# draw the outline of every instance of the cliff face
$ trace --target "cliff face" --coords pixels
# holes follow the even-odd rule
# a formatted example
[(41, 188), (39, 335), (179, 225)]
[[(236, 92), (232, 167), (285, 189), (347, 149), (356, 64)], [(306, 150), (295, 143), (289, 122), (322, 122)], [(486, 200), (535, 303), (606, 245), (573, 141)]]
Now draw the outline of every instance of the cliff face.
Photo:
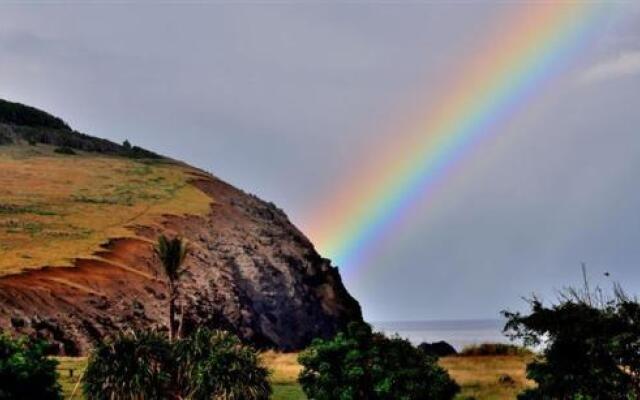
[(0, 278), (0, 326), (4, 329), (45, 338), (56, 345), (58, 353), (72, 355), (85, 353), (92, 342), (112, 333), (127, 329), (166, 328), (167, 306), (164, 283), (153, 254), (152, 243), (159, 233), (182, 236), (189, 241), (191, 250), (186, 262), (190, 269), (183, 281), (181, 295), (184, 312), (185, 334), (199, 325), (231, 330), (247, 341), (261, 347), (271, 347), (283, 350), (295, 350), (306, 346), (313, 337), (329, 337), (351, 320), (362, 320), (360, 307), (343, 286), (338, 271), (316, 253), (311, 244), (288, 220), (282, 211), (209, 175), (195, 174), (192, 183), (212, 198), (211, 212), (205, 216), (165, 216), (159, 227), (132, 226), (141, 239), (125, 238), (112, 240), (92, 259), (76, 259), (74, 267), (50, 267)]
[[(294, 350), (303, 348), (315, 337), (330, 337), (350, 321), (362, 319), (360, 307), (343, 286), (339, 273), (327, 260), (320, 257), (306, 237), (291, 224), (285, 214), (273, 205), (241, 191), (215, 177), (181, 164), (189, 176), (188, 182), (210, 198), (209, 212), (199, 214), (165, 214), (149, 223), (149, 219), (130, 219), (124, 227), (133, 234), (111, 238), (91, 256), (73, 260), (70, 266), (46, 266), (0, 277), (0, 329), (44, 338), (53, 344), (54, 353), (71, 355), (84, 354), (96, 340), (122, 330), (151, 328), (166, 330), (168, 313), (165, 283), (151, 247), (159, 234), (180, 235), (190, 243), (190, 251), (186, 261), (189, 269), (182, 283), (179, 309), (184, 309), (184, 334), (199, 326), (231, 330), (248, 342), (260, 347)], [(41, 139), (37, 148), (59, 137), (72, 148), (79, 137), (77, 150), (95, 152), (104, 144), (102, 140), (71, 132), (30, 127), (24, 129), (30, 142)], [(17, 226), (31, 208), (4, 203), (15, 200), (0, 192), (0, 210), (15, 214), (1, 216)], [(49, 223), (63, 217), (41, 213), (32, 217), (43, 229), (40, 239), (48, 237), (43, 234), (59, 235), (59, 231), (46, 232)], [(14, 125), (7, 136), (10, 146), (21, 143), (20, 128)], [(94, 212), (113, 204), (79, 203), (83, 210), (93, 207)], [(116, 150), (108, 157), (119, 157), (120, 145), (108, 144)], [(126, 200), (135, 204), (120, 206), (120, 211), (137, 205), (136, 198)], [(163, 210), (158, 202), (152, 208)]]

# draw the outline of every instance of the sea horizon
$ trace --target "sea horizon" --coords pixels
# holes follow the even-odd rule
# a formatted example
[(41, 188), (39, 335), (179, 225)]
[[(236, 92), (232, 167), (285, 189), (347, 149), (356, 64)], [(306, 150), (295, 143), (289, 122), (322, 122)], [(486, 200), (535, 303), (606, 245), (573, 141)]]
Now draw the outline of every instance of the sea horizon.
[(515, 343), (502, 333), (506, 320), (499, 318), (485, 318), (483, 319), (444, 319), (422, 320), (376, 321), (369, 322), (374, 329), (388, 335), (397, 335), (408, 340), (415, 345), (425, 342), (431, 343), (440, 341), (444, 341), (450, 344), (458, 351), (462, 350), (464, 347), (483, 343)]

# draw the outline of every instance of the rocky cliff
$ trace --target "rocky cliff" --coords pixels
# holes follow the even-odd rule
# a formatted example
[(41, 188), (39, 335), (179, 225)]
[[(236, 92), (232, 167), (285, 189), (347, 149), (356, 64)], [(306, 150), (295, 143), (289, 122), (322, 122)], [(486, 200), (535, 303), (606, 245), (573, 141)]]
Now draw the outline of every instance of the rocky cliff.
[[(148, 219), (132, 219), (124, 226), (132, 234), (108, 238), (92, 255), (72, 259), (71, 266), (40, 266), (0, 277), (0, 328), (16, 333), (22, 333), (45, 338), (53, 344), (54, 351), (60, 354), (76, 355), (85, 353), (96, 340), (122, 330), (155, 328), (166, 331), (167, 303), (165, 284), (152, 250), (153, 241), (161, 233), (181, 236), (189, 242), (191, 250), (186, 261), (189, 268), (182, 285), (181, 298), (186, 333), (198, 326), (229, 329), (257, 347), (295, 350), (304, 347), (315, 337), (329, 337), (351, 320), (362, 320), (360, 307), (343, 286), (338, 270), (316, 252), (312, 244), (288, 219), (280, 209), (197, 169), (175, 163), (188, 173), (188, 183), (206, 195), (210, 202), (208, 212), (196, 214), (161, 214), (150, 224)], [(5, 146), (24, 146), (20, 132), (27, 132), (32, 138), (78, 138), (83, 140), (65, 140), (65, 146), (82, 143), (77, 152), (91, 151), (89, 136), (59, 131), (57, 127), (31, 127), (22, 129), (5, 116), (0, 115), (5, 127)], [(2, 192), (0, 196), (0, 205), (14, 214), (9, 222), (16, 224), (24, 214), (15, 210), (27, 209), (5, 204), (10, 192)], [(126, 153), (127, 149), (96, 139), (105, 148)], [(51, 145), (40, 140), (38, 147)], [(23, 190), (30, 191), (26, 182)]]

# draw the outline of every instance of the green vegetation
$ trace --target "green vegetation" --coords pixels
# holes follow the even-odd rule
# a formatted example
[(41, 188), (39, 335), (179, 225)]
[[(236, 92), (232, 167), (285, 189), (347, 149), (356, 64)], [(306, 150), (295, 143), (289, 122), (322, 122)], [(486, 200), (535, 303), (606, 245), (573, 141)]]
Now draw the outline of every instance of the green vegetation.
[(238, 338), (226, 332), (199, 329), (191, 337), (173, 342), (168, 342), (164, 336), (153, 332), (119, 335), (113, 340), (99, 344), (89, 358), (83, 381), (84, 395), (89, 400), (152, 399), (157, 400), (179, 398), (198, 400), (221, 398), (232, 400), (267, 400), (272, 390), (268, 381), (268, 371), (261, 364), (256, 352), (252, 348), (242, 345)]
[(529, 345), (544, 345), (542, 353), (527, 366), (527, 376), (538, 384), (519, 395), (518, 399), (546, 399), (551, 398), (574, 399), (640, 399), (640, 303), (624, 294), (620, 288), (616, 286), (613, 298), (605, 298), (600, 289), (590, 292), (585, 278), (585, 289), (581, 291), (570, 289), (562, 293), (559, 303), (546, 306), (537, 298), (531, 299), (531, 312), (527, 315), (505, 312), (508, 322), (505, 329), (514, 337), (522, 340)]
[(119, 336), (114, 340), (98, 344), (89, 358), (83, 384), (83, 390), (88, 400), (144, 399), (156, 399), (171, 398), (167, 395), (171, 392), (171, 380), (172, 350), (169, 344), (163, 336), (153, 332)]
[(449, 376), (446, 371), (437, 365), (436, 360), (413, 346), (408, 341), (398, 338), (388, 338), (381, 334), (373, 332), (367, 324), (359, 323), (351, 323), (346, 332), (340, 333), (330, 340), (316, 339), (309, 348), (300, 354), (299, 360), (303, 367), (299, 380), (302, 387), (307, 396), (316, 400), (366, 400), (401, 399), (410, 400), (435, 399), (452, 399), (459, 390), (458, 386)]
[(11, 102), (0, 99), (0, 123), (38, 127), (57, 129), (70, 130), (69, 126), (61, 119), (53, 116), (45, 112), (35, 108), (18, 103)]
[(498, 343), (484, 343), (480, 344), (467, 346), (458, 354), (464, 356), (528, 356), (533, 355), (532, 351), (525, 347), (510, 344)]
[(14, 339), (6, 335), (0, 335), (0, 400), (28, 399), (57, 400), (62, 398), (60, 387), (56, 380), (56, 369), (57, 361), (45, 357), (47, 346), (45, 342), (23, 338)]
[(54, 152), (58, 154), (69, 155), (76, 155), (77, 153), (71, 147), (65, 146), (60, 146), (55, 149)]
[(193, 335), (177, 342), (175, 346), (175, 363), (177, 367), (177, 383), (181, 398), (197, 400), (206, 400), (214, 398), (224, 398), (230, 400), (267, 400), (272, 392), (268, 379), (268, 370), (261, 365), (258, 355), (252, 348), (242, 345), (240, 341), (236, 336), (224, 331), (209, 331), (205, 329), (198, 329)]
[[(479, 400), (489, 399), (494, 400), (510, 400), (515, 398), (519, 392), (533, 384), (525, 378), (525, 364), (530, 361), (529, 357), (521, 356), (498, 356), (462, 357), (457, 356), (440, 358), (439, 363), (461, 387), (461, 392), (456, 396), (455, 400), (466, 400), (472, 398)], [(306, 400), (307, 398), (297, 382), (297, 378), (301, 368), (297, 361), (298, 353), (280, 353), (269, 351), (260, 355), (263, 364), (270, 372), (270, 381), (273, 389), (272, 400)], [(84, 398), (78, 381), (86, 367), (86, 358), (78, 357), (58, 357), (58, 371), (59, 381), (62, 386), (65, 399), (71, 399), (74, 388), (78, 387), (72, 400), (80, 400)], [(514, 382), (510, 383), (501, 381), (505, 375), (512, 377)]]

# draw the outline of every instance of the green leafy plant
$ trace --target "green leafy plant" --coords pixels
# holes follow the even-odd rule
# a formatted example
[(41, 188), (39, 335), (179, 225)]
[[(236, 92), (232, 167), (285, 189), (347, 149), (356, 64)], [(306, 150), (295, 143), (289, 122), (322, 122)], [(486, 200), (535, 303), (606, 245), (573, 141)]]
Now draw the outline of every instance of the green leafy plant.
[(250, 347), (243, 345), (237, 337), (227, 332), (199, 329), (190, 337), (170, 342), (163, 335), (153, 332), (125, 334), (98, 345), (89, 357), (87, 369), (83, 381), (83, 389), (88, 400), (151, 400), (174, 399), (205, 400), (213, 399), (222, 400), (267, 400), (272, 390), (268, 380), (268, 371), (261, 365), (256, 351)]
[(51, 400), (62, 399), (61, 389), (57, 382), (56, 367), (57, 361), (46, 357), (47, 344), (41, 341), (24, 338), (14, 339), (3, 333), (0, 337), (0, 400), (28, 399)]
[(242, 344), (236, 336), (224, 331), (211, 331), (204, 329), (198, 329), (193, 335), (188, 338), (176, 342), (175, 350), (177, 370), (177, 385), (183, 398), (197, 400), (219, 399), (232, 400), (267, 400), (272, 391), (268, 381), (268, 370), (261, 365), (255, 350)]
[(299, 381), (308, 397), (317, 400), (389, 400), (393, 399), (412, 400), (438, 400), (452, 399), (459, 390), (458, 386), (441, 367), (437, 366), (436, 359), (411, 345), (408, 341), (398, 338), (388, 338), (381, 334), (372, 332), (368, 325), (361, 323), (352, 323), (345, 332), (340, 333), (330, 340), (316, 339), (309, 348), (300, 354), (299, 361), (303, 367), (299, 377)]
[(172, 373), (173, 363), (171, 346), (164, 336), (153, 332), (120, 335), (111, 340), (98, 344), (89, 357), (87, 369), (83, 381), (83, 390), (88, 400), (171, 399), (172, 387)]
[(527, 316), (519, 313), (503, 312), (508, 319), (504, 330), (514, 338), (523, 340), (525, 344), (543, 346), (543, 350), (527, 367), (527, 377), (537, 383), (536, 387), (527, 390), (520, 395), (518, 399), (640, 399), (640, 305), (636, 300), (628, 298), (619, 288), (615, 288), (615, 297), (606, 300), (599, 289), (592, 293), (587, 286), (584, 292), (571, 289), (561, 294), (561, 299), (557, 304), (545, 305), (536, 298), (530, 299), (531, 311)]

